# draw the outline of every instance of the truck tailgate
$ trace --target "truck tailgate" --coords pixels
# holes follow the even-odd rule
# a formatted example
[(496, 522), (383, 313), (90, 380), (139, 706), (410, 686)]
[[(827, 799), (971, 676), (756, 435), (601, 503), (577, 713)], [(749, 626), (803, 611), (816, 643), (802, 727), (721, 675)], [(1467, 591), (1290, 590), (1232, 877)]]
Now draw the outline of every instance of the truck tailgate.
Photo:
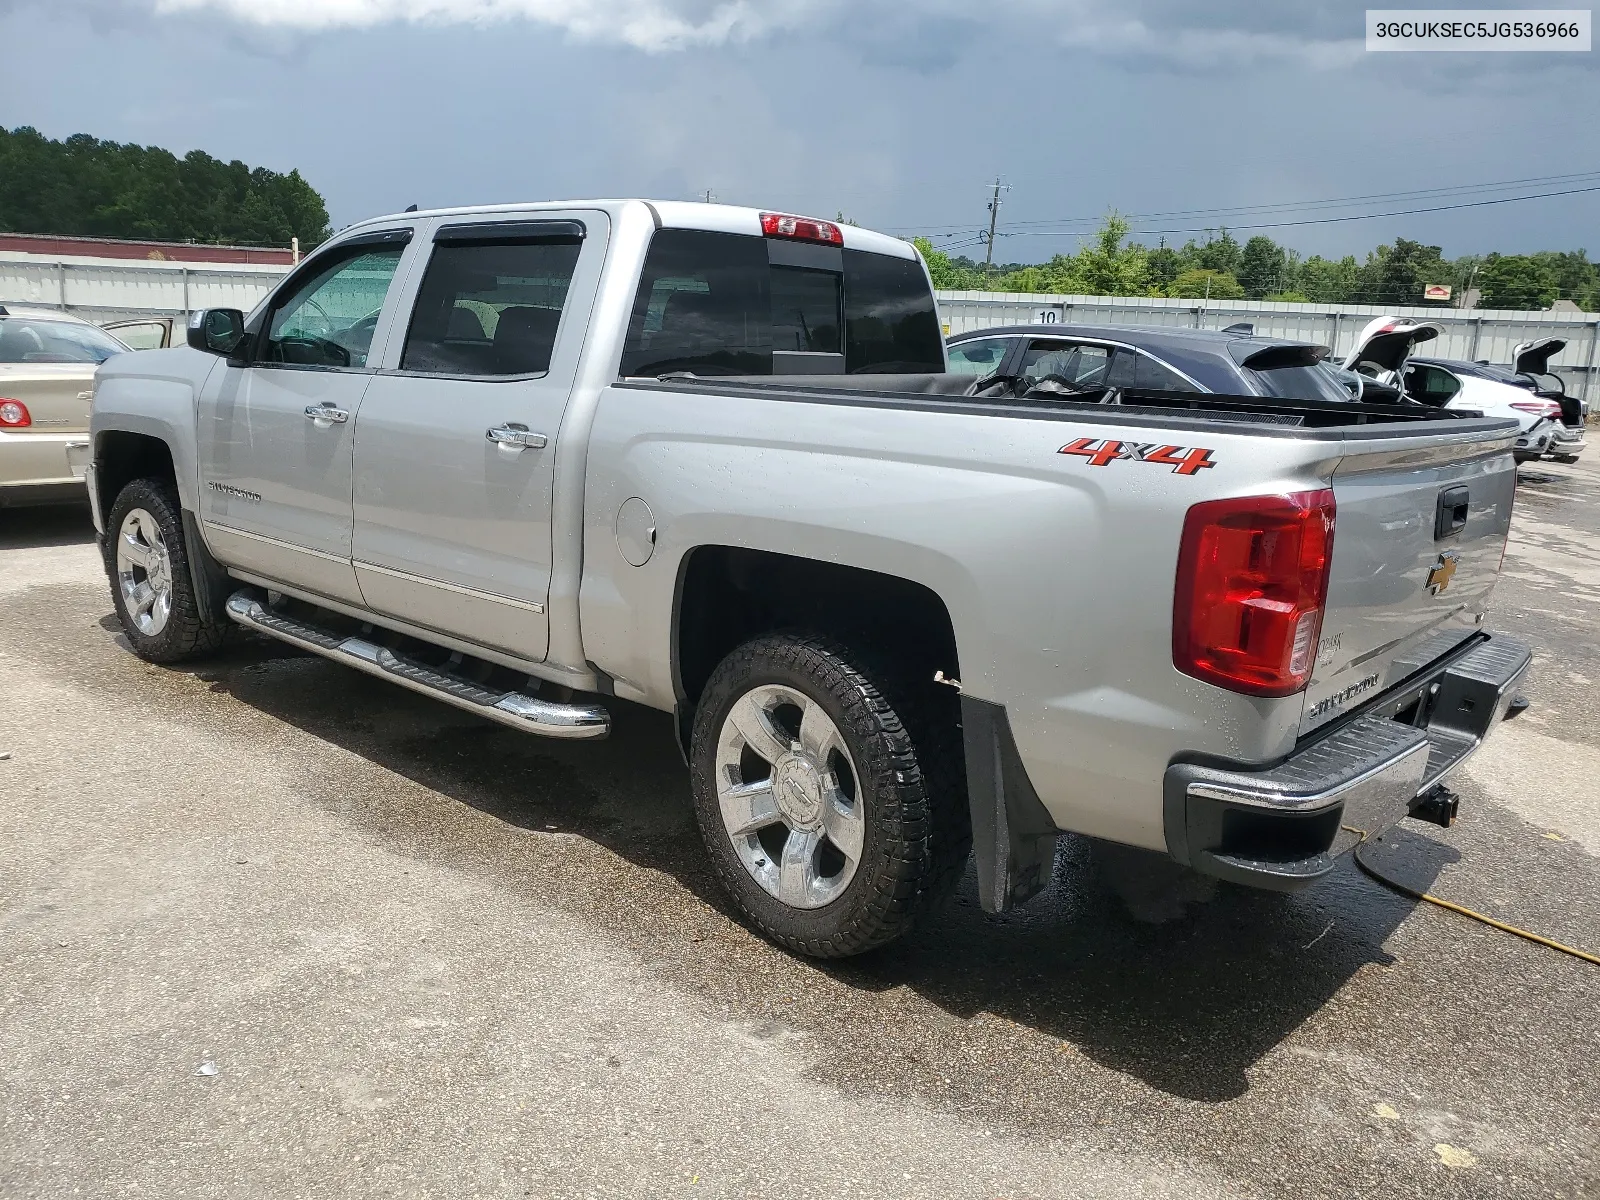
[(1516, 480), (1510, 434), (1444, 434), (1423, 444), (1347, 443), (1353, 450), (1339, 461), (1332, 478), (1337, 510), (1329, 590), (1317, 658), (1301, 718), (1302, 736), (1406, 679), (1477, 632), (1500, 567), (1509, 530)]

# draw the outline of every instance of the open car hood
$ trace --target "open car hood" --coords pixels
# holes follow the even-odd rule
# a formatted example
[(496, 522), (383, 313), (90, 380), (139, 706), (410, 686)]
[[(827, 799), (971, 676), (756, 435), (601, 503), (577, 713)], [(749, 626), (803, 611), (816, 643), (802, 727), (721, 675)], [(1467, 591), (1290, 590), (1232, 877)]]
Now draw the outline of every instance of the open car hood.
[(1355, 348), (1342, 365), (1346, 369), (1388, 382), (1397, 381), (1407, 359), (1417, 344), (1437, 338), (1439, 333), (1437, 328), (1397, 316), (1380, 316), (1372, 320), (1362, 331)]

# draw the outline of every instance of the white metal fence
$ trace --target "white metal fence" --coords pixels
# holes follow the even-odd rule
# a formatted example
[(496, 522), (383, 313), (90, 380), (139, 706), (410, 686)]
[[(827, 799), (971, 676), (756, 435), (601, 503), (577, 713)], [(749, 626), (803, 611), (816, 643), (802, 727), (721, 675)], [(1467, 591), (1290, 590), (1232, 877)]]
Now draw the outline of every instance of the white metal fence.
[[(1565, 337), (1569, 344), (1551, 365), (1573, 394), (1589, 399), (1600, 347), (1600, 315), (1576, 312), (1531, 312), (1302, 304), (1259, 301), (1201, 301), (1179, 299), (945, 291), (937, 293), (947, 333), (956, 333), (1000, 325), (1034, 323), (1081, 325), (1130, 324), (1213, 329), (1248, 320), (1258, 333), (1329, 345), (1338, 354), (1348, 353), (1360, 329), (1375, 316), (1389, 312), (1425, 320), (1443, 330), (1426, 352), (1442, 357), (1507, 363), (1515, 344), (1546, 336)], [(0, 304), (11, 302), (59, 308), (99, 322), (146, 315), (181, 316), (192, 310), (210, 307), (252, 308), (290, 269), (280, 265), (175, 263), (40, 256), (0, 251)]]
[(0, 251), (0, 305), (8, 302), (62, 309), (98, 322), (149, 315), (181, 316), (194, 309), (229, 307), (250, 310), (290, 269), (276, 264), (204, 264), (83, 258), (52, 258)]
[(1240, 322), (1253, 323), (1255, 333), (1327, 345), (1340, 355), (1349, 353), (1361, 329), (1377, 315), (1404, 315), (1439, 327), (1442, 333), (1420, 352), (1437, 357), (1509, 363), (1514, 345), (1543, 337), (1564, 337), (1569, 343), (1550, 365), (1564, 379), (1569, 393), (1589, 400), (1600, 347), (1600, 314), (1436, 308), (1387, 308), (1365, 305), (1324, 305), (1255, 301), (1211, 301), (1134, 297), (1072, 296), (940, 290), (938, 299), (947, 334), (1004, 325), (1034, 323), (1077, 325), (1132, 325), (1218, 329)]

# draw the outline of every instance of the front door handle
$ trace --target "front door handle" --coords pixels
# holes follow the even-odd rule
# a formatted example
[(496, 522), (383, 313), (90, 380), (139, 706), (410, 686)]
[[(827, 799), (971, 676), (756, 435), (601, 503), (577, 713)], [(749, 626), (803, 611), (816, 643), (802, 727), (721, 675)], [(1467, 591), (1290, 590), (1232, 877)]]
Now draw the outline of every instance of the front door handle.
[(501, 426), (489, 428), (486, 432), (486, 439), (503, 447), (517, 451), (527, 448), (542, 449), (549, 443), (545, 434), (530, 431), (526, 425), (509, 421)]
[(348, 421), (350, 412), (337, 407), (330, 402), (324, 402), (323, 404), (306, 406), (303, 414), (321, 427), (327, 427), (333, 424), (342, 424)]

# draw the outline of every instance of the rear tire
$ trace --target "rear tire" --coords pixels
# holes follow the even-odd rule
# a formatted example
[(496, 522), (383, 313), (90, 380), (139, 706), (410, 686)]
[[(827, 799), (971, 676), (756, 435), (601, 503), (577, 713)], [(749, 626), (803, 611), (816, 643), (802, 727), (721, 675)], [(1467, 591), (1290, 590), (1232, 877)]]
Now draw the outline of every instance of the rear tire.
[(724, 658), (705, 686), (694, 720), (690, 759), (696, 817), (719, 879), (745, 918), (769, 939), (797, 953), (824, 958), (860, 954), (898, 938), (950, 893), (965, 866), (971, 841), (959, 731), (953, 703), (946, 708), (887, 665), (866, 666), (858, 653), (824, 637), (769, 634), (746, 643)]
[(174, 663), (209, 653), (222, 644), (228, 631), (226, 625), (200, 618), (177, 493), (169, 481), (142, 477), (124, 486), (107, 517), (104, 560), (116, 613), (134, 653), (148, 662)]

